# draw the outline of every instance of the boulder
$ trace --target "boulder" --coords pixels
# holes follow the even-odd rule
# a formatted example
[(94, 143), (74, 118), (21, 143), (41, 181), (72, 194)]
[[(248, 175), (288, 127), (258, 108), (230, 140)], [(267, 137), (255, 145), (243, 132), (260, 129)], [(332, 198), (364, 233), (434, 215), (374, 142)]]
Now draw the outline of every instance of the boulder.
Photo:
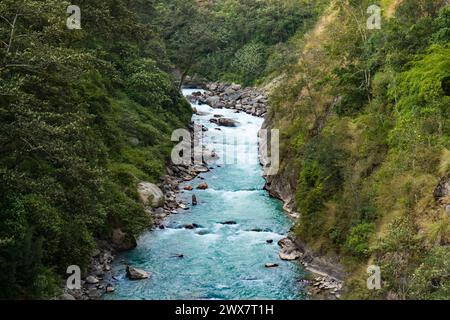
[(89, 284), (95, 284), (99, 283), (99, 281), (96, 277), (91, 275), (92, 276), (88, 276), (86, 279), (86, 282)]
[(193, 194), (192, 197), (192, 205), (195, 206), (198, 204), (196, 196)]
[(282, 249), (279, 254), (279, 257), (283, 260), (291, 261), (299, 259), (301, 256), (302, 258), (302, 254), (299, 250), (290, 248), (284, 248), (286, 249)]
[(115, 287), (113, 285), (109, 284), (106, 286), (106, 293), (113, 293), (115, 291)]
[(201, 190), (205, 190), (208, 189), (209, 186), (208, 185), (206, 182), (202, 182), (204, 183), (200, 183), (197, 187), (197, 189)]
[(183, 189), (187, 191), (192, 191), (193, 189), (193, 187), (189, 185), (187, 187), (186, 185)]
[(234, 127), (238, 126), (239, 122), (235, 120), (227, 118), (219, 118), (218, 120), (217, 118), (217, 123), (219, 126), (230, 127)]
[(152, 183), (148, 182), (141, 182), (138, 186), (138, 193), (144, 205), (149, 205), (153, 207), (154, 208), (162, 207), (164, 204), (164, 197), (163, 193), (159, 187)]
[(274, 242), (272, 239), (268, 239), (270, 240), (266, 240), (266, 243), (271, 244)]
[(59, 296), (59, 300), (76, 300), (76, 298), (70, 294), (66, 293), (63, 294)]
[(218, 84), (216, 83), (212, 83), (208, 85), (208, 89), (212, 91), (214, 91), (218, 89)]
[(236, 91), (241, 90), (242, 86), (241, 88), (241, 85), (237, 84), (233, 84), (232, 83), (231, 88)]
[(137, 245), (137, 243), (135, 237), (131, 234), (123, 232), (120, 228), (117, 228), (112, 231), (111, 241), (114, 248), (118, 251), (124, 251), (134, 249)]
[(149, 273), (143, 270), (135, 268), (131, 266), (127, 266), (126, 271), (127, 277), (131, 280), (140, 280), (149, 278)]
[(266, 263), (265, 266), (267, 268), (274, 268), (279, 266), (278, 264), (274, 263)]
[(199, 228), (200, 226), (194, 223), (190, 224), (188, 224), (184, 225), (184, 228), (187, 229), (191, 230)]
[(450, 176), (446, 176), (442, 177), (439, 183), (435, 189), (434, 192), (434, 196), (437, 200), (445, 197), (450, 196)]
[(289, 238), (284, 238), (278, 241), (278, 245), (282, 248), (290, 248), (295, 247), (295, 245), (293, 241)]
[(195, 165), (197, 166), (194, 166), (193, 170), (198, 174), (199, 173), (204, 173), (209, 172), (209, 169), (207, 167), (199, 165)]
[(224, 221), (226, 222), (222, 222), (221, 224), (226, 225), (235, 225), (238, 223), (235, 221)]
[(217, 108), (219, 106), (220, 102), (220, 97), (218, 96), (210, 96), (212, 97), (208, 97), (205, 102), (207, 103), (205, 104), (207, 104), (213, 108)]

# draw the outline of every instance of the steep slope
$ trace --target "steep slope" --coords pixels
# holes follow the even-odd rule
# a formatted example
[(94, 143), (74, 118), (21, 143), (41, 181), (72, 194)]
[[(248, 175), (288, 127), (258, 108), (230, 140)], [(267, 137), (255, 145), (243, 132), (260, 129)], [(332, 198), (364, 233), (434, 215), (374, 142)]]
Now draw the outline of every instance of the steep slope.
[(68, 1), (3, 0), (0, 4), (1, 19), (0, 26), (0, 150), (0, 298), (36, 298), (54, 296), (59, 286), (59, 278), (70, 264), (86, 268), (96, 245), (95, 239), (110, 239), (113, 230), (118, 228), (130, 237), (137, 235), (152, 224), (151, 218), (139, 201), (136, 189), (140, 180), (157, 182), (171, 151), (170, 135), (173, 129), (185, 126), (190, 121), (191, 109), (167, 72), (169, 68), (163, 44), (152, 26), (140, 22), (133, 11), (143, 7), (152, 12), (149, 2), (116, 0), (78, 1), (81, 12), (81, 30), (69, 30), (66, 25)]
[[(450, 144), (450, 105), (448, 83), (450, 74), (449, 21), (449, 9), (444, 1), (416, 0), (382, 1), (384, 15), (380, 30), (368, 30), (366, 26), (368, 1), (331, 1), (314, 28), (297, 43), (301, 58), (281, 78), (279, 86), (271, 87), (271, 110), (264, 127), (281, 129), (281, 171), (277, 176), (267, 177), (267, 187), (272, 194), (286, 200), (287, 208), (300, 214), (295, 233), (299, 241), (314, 251), (317, 256), (333, 259), (338, 255), (348, 274), (346, 285), (347, 297), (366, 298), (449, 298), (449, 275), (450, 235), (447, 191), (436, 194), (435, 189), (440, 181), (440, 190), (446, 190), (449, 172), (448, 159)], [(366, 287), (366, 267), (371, 264), (380, 265), (382, 273), (382, 290), (370, 292)]]

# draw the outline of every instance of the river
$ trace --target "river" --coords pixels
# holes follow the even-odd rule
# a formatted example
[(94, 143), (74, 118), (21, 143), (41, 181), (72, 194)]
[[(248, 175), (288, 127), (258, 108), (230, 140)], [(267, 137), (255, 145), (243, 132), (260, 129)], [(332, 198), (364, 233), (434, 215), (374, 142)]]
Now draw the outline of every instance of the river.
[[(139, 238), (137, 249), (118, 255), (113, 266), (117, 279), (115, 293), (105, 295), (103, 299), (131, 299), (135, 300), (216, 299), (232, 300), (237, 299), (304, 299), (305, 293), (300, 284), (300, 280), (304, 278), (304, 272), (299, 263), (283, 261), (278, 257), (279, 248), (276, 242), (286, 236), (293, 222), (283, 211), (281, 202), (270, 197), (263, 187), (262, 169), (258, 162), (257, 133), (262, 124), (263, 119), (228, 109), (213, 109), (206, 105), (195, 105), (196, 109), (209, 115), (194, 115), (193, 120), (209, 129), (205, 134), (203, 142), (209, 150), (214, 150), (223, 159), (234, 155), (239, 159), (238, 164), (214, 165), (212, 171), (200, 174), (205, 180), (196, 179), (185, 184), (195, 187), (201, 182), (208, 182), (209, 188), (205, 190), (184, 191), (180, 196), (189, 204), (193, 192), (196, 196), (199, 203), (188, 210), (180, 210), (179, 214), (169, 216), (165, 223), (167, 229), (150, 231)], [(151, 273), (150, 279), (139, 281), (131, 281), (126, 278), (124, 261)], [(215, 124), (208, 122), (214, 115), (219, 115), (239, 121), (239, 127), (221, 127), (220, 132)], [(183, 229), (183, 225), (194, 223), (201, 227), (193, 230)], [(266, 268), (265, 263), (277, 263), (280, 267)], [(196, 90), (183, 90), (185, 96)], [(183, 254), (184, 258), (175, 258), (174, 254)], [(239, 148), (233, 148), (233, 141), (237, 141)], [(227, 221), (232, 221), (237, 224), (222, 224)], [(232, 139), (223, 139), (224, 135)], [(266, 242), (273, 239), (273, 243)]]

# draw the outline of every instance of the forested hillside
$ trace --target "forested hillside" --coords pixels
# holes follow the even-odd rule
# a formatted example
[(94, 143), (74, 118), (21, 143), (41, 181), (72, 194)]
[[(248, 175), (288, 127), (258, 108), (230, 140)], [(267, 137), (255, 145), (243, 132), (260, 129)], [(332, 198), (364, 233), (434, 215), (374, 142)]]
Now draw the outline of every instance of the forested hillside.
[(81, 30), (66, 29), (67, 8), (71, 3), (64, 1), (2, 0), (0, 5), (0, 202), (0, 298), (24, 298), (53, 297), (61, 285), (57, 280), (65, 274), (67, 266), (75, 264), (85, 268), (95, 247), (95, 239), (109, 239), (112, 229), (119, 228), (127, 234), (136, 235), (151, 226), (151, 219), (139, 202), (136, 187), (138, 181), (157, 181), (162, 174), (171, 149), (170, 135), (173, 129), (187, 126), (192, 112), (168, 72), (170, 68), (163, 43), (154, 28), (138, 18), (137, 11), (156, 12), (151, 1), (128, 1), (122, 0), (76, 1), (81, 10)]
[[(450, 11), (445, 1), (417, 0), (381, 1), (382, 11), (381, 29), (367, 30), (366, 25), (366, 10), (374, 1), (329, 1), (315, 27), (296, 43), (300, 55), (298, 60), (283, 77), (279, 86), (272, 90), (271, 111), (267, 121), (269, 126), (280, 129), (282, 149), (282, 172), (271, 181), (272, 185), (290, 184), (296, 198), (290, 207), (300, 213), (295, 233), (298, 238), (320, 256), (338, 257), (347, 270), (346, 293), (349, 298), (444, 299), (450, 297), (450, 220), (447, 193), (435, 191), (439, 183), (443, 186), (449, 175), (450, 143)], [(366, 289), (367, 266), (371, 264), (381, 266), (382, 290), (371, 292)]]

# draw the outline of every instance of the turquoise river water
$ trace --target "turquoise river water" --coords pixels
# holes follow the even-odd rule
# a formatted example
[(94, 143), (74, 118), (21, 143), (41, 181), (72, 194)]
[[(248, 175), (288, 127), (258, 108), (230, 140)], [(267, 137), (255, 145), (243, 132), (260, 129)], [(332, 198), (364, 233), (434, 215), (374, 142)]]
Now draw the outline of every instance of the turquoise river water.
[[(293, 222), (283, 211), (281, 202), (272, 198), (263, 189), (262, 169), (258, 162), (257, 143), (257, 133), (262, 124), (262, 119), (243, 113), (236, 113), (228, 109), (213, 109), (206, 105), (194, 105), (196, 109), (207, 114), (200, 116), (195, 114), (192, 120), (209, 128), (205, 134), (203, 143), (209, 150), (213, 150), (220, 156), (222, 161), (235, 157), (237, 163), (222, 165), (211, 165), (214, 169), (209, 172), (200, 174), (205, 180), (196, 179), (185, 183), (194, 187), (193, 191), (183, 191), (180, 196), (189, 206), (192, 193), (196, 195), (199, 203), (188, 210), (180, 210), (179, 214), (171, 215), (165, 222), (166, 229), (149, 231), (140, 238), (136, 249), (118, 256), (113, 267), (116, 275), (115, 292), (104, 296), (105, 299), (160, 300), (222, 299), (227, 300), (242, 299), (287, 300), (304, 298), (305, 294), (299, 282), (304, 276), (304, 272), (299, 263), (283, 261), (278, 257), (279, 249), (277, 241), (286, 236)], [(151, 276), (148, 280), (131, 281), (126, 278), (124, 260), (136, 267), (150, 272)], [(208, 122), (215, 115), (221, 115), (239, 121), (240, 126), (231, 128), (221, 127), (220, 132), (215, 124)], [(208, 183), (209, 187), (205, 192), (194, 188), (203, 181)], [(199, 228), (192, 230), (183, 229), (183, 224), (199, 224)], [(265, 268), (266, 262), (279, 264), (278, 268)], [(183, 95), (191, 94), (194, 90), (183, 90)], [(175, 258), (174, 254), (183, 254), (185, 258)], [(227, 221), (235, 221), (234, 225), (222, 224)], [(274, 240), (270, 245), (266, 240)]]

